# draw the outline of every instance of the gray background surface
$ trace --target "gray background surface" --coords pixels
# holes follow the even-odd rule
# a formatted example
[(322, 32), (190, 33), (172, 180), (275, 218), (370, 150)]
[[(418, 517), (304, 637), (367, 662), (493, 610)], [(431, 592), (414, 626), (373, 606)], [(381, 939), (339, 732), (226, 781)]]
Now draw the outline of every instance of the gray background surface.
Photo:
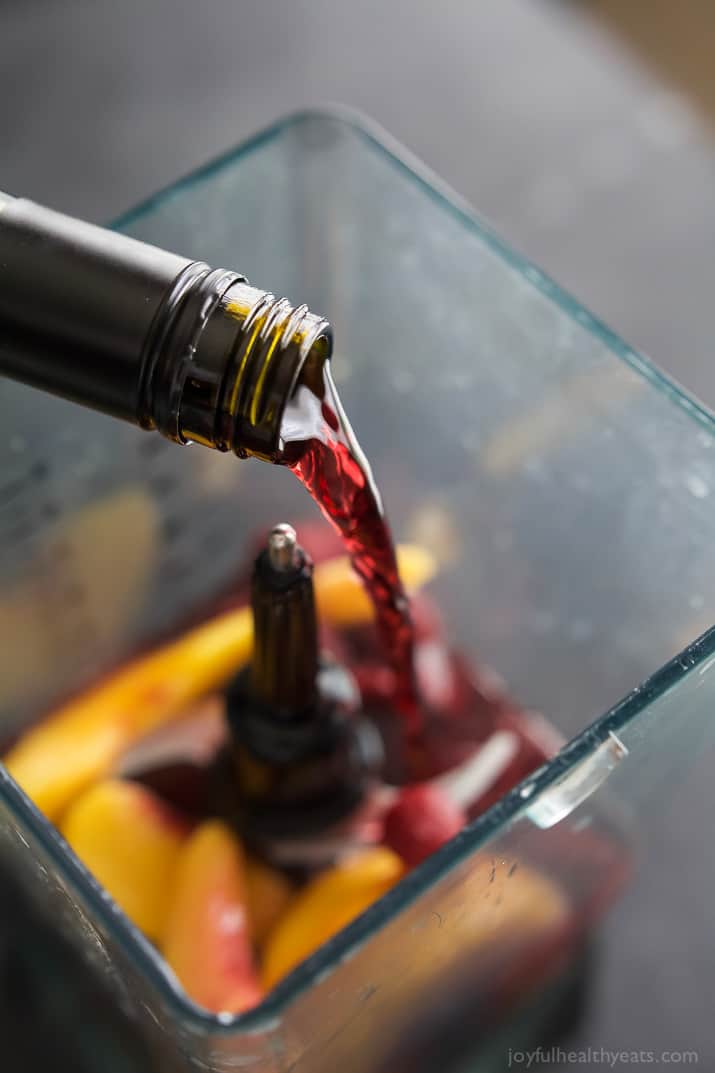
[[(715, 154), (705, 127), (685, 99), (658, 82), (576, 5), (506, 0), (491, 4), (446, 0), (438, 4), (398, 0), (263, 0), (255, 5), (227, 0), (187, 3), (180, 0), (0, 0), (0, 187), (101, 222), (287, 111), (324, 100), (345, 102), (372, 115), (468, 198), (495, 227), (623, 335), (711, 405), (715, 404), (715, 365), (711, 359), (715, 327)], [(703, 780), (679, 791), (677, 808), (659, 835), (668, 872), (644, 878), (612, 918), (606, 930), (597, 999), (573, 1046), (700, 1050), (700, 1068), (713, 1068), (712, 997), (703, 986), (715, 967), (712, 903), (714, 886), (710, 823), (715, 795)]]

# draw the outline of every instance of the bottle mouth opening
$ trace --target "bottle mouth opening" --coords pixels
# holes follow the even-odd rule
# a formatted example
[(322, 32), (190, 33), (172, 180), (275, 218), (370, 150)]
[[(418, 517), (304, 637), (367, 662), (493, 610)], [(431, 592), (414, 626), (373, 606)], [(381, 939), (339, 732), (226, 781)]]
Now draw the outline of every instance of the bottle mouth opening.
[(179, 275), (166, 296), (149, 337), (143, 361), (141, 422), (145, 428), (154, 428), (178, 443), (196, 442), (243, 457), (254, 456), (271, 462), (281, 462), (281, 420), (307, 357), (325, 361), (332, 353), (332, 333), (329, 323), (303, 306), (294, 307), (285, 299), (253, 287), (235, 273), (211, 269), (203, 263), (192, 263)]
[[(332, 332), (328, 322), (312, 313), (307, 306), (292, 307), (285, 299), (277, 299), (267, 292), (253, 292), (260, 295), (243, 318), (237, 347), (234, 353), (228, 387), (229, 394), (221, 410), (234, 416), (232, 442), (227, 446), (240, 456), (252, 456), (275, 462), (281, 462), (281, 423), (286, 406), (294, 391), (302, 369), (309, 358), (319, 361), (329, 360), (332, 350)], [(236, 310), (234, 293), (253, 289), (238, 284), (232, 290), (226, 311)], [(245, 308), (243, 303), (239, 308), (239, 318)]]

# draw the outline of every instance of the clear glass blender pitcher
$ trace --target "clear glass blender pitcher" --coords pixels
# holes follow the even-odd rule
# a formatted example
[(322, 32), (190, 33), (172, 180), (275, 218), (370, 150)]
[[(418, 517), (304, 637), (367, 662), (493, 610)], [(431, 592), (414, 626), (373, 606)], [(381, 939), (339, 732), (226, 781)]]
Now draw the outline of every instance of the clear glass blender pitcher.
[[(315, 1073), (426, 1070), (454, 1035), (487, 1038), (516, 965), (554, 963), (553, 948), (576, 952), (608, 899), (602, 877), (623, 858), (609, 856), (614, 810), (632, 826), (640, 860), (667, 804), (663, 786), (683, 785), (687, 770), (712, 746), (715, 675), (715, 620), (715, 423), (711, 416), (489, 232), (452, 193), (380, 134), (342, 114), (312, 113), (291, 117), (145, 203), (116, 225), (134, 236), (215, 264), (235, 265), (249, 278), (327, 315), (336, 328), (333, 368), (346, 408), (375, 469), (397, 537), (431, 542), (441, 568), (432, 589), (458, 648), (494, 668), (520, 701), (543, 712), (572, 742), (556, 759), (484, 815), (287, 978), (259, 1008), (238, 1018), (208, 1015), (187, 1000), (158, 955), (99, 889), (62, 840), (5, 774), (0, 783), (0, 854), (54, 929), (61, 929), (141, 1032), (155, 1069)], [(0, 714), (7, 739), (48, 706), (198, 613), (230, 582), (247, 540), (263, 525), (304, 518), (313, 508), (290, 473), (200, 450), (180, 448), (6, 382), (0, 395), (2, 463), (0, 481)], [(507, 907), (524, 859), (540, 869), (569, 900), (568, 932), (510, 932), (486, 956), (481, 926), (496, 868)]]

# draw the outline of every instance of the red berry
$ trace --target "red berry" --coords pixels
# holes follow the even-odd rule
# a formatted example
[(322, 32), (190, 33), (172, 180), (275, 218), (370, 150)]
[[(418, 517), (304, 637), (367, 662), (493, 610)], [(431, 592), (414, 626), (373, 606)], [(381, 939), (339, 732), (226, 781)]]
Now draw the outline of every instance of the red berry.
[(461, 830), (467, 820), (464, 813), (435, 783), (423, 783), (405, 787), (389, 810), (385, 818), (384, 841), (391, 848), (410, 866), (415, 866), (439, 848)]

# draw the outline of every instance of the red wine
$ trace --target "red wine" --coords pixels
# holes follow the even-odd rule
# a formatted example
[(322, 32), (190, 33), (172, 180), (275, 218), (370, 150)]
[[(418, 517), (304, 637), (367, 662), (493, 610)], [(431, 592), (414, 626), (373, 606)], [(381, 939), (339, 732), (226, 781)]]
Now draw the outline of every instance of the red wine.
[(333, 383), (328, 362), (308, 360), (284, 415), (281, 433), (284, 460), (309, 492), (327, 519), (339, 533), (355, 570), (362, 580), (375, 607), (379, 635), (394, 676), (393, 705), (404, 719), (408, 734), (417, 729), (419, 707), (416, 694), (413, 653), (414, 637), (408, 600), (400, 579), (392, 536), (369, 464), (358, 443), (345, 414)]

